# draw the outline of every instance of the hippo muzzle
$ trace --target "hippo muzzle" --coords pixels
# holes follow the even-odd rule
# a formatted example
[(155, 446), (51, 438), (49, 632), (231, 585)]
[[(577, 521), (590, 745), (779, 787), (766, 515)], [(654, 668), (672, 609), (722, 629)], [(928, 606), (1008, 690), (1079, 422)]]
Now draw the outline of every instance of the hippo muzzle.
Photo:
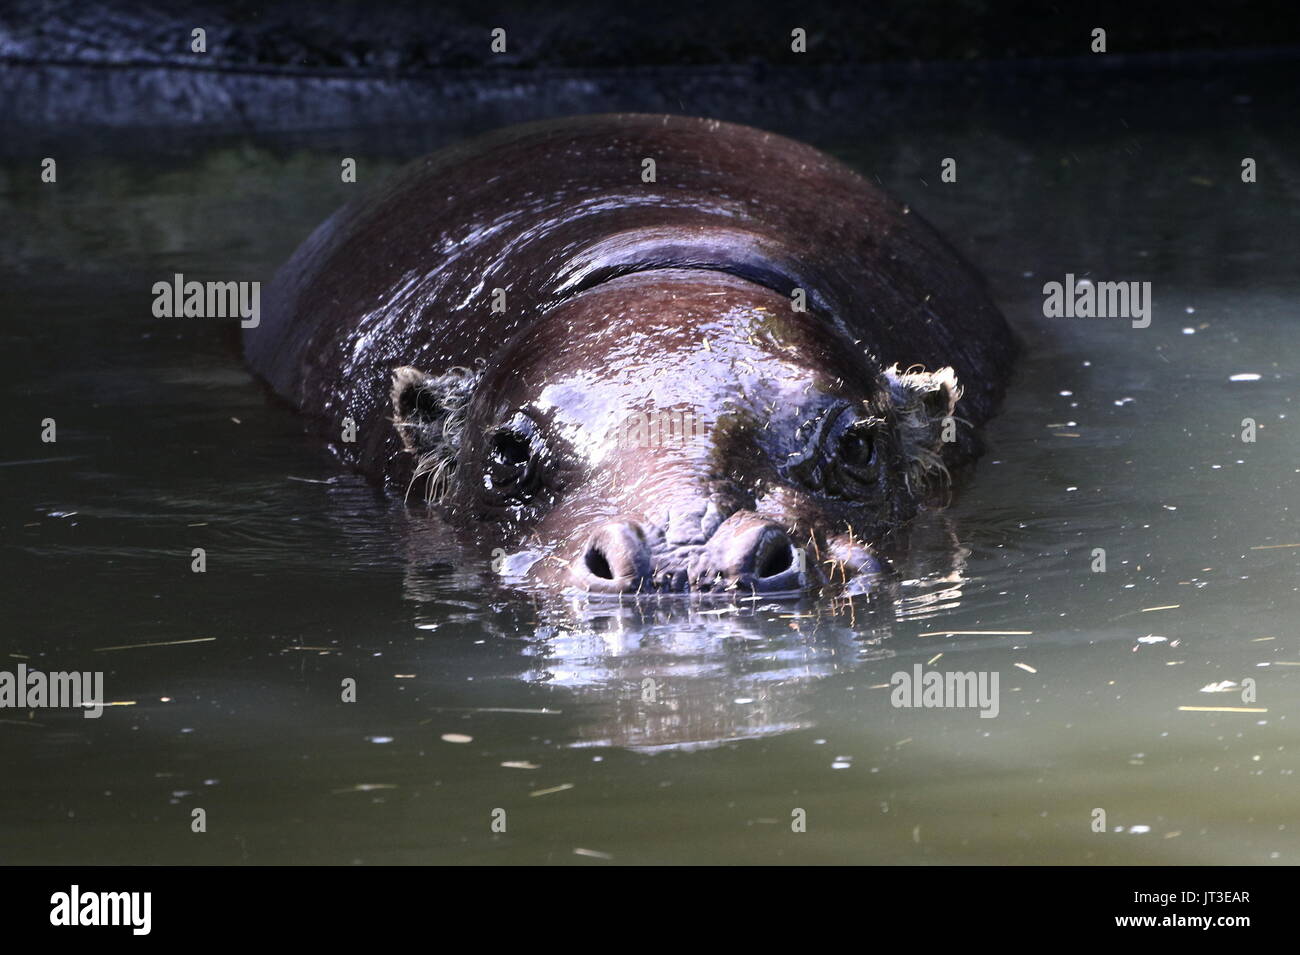
[(808, 555), (778, 523), (743, 510), (721, 520), (715, 505), (709, 504), (695, 524), (699, 531), (687, 539), (673, 533), (677, 526), (647, 528), (635, 521), (619, 520), (602, 525), (591, 535), (571, 572), (574, 587), (593, 593), (695, 592), (702, 593), (786, 593), (804, 590), (815, 575), (810, 573)]

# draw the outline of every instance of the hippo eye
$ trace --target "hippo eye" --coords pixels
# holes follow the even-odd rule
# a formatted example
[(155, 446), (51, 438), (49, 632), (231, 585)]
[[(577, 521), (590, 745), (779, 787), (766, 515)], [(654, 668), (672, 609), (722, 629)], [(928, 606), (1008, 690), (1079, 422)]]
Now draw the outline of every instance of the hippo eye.
[(486, 488), (501, 494), (523, 496), (528, 493), (535, 471), (536, 456), (534, 452), (535, 433), (530, 426), (520, 422), (500, 428), (491, 435), (487, 449), (484, 482)]
[(853, 499), (859, 498), (875, 486), (878, 479), (880, 450), (879, 441), (881, 420), (874, 418), (861, 418), (859, 409), (847, 408), (832, 426), (825, 442), (825, 454), (827, 462), (825, 489), (835, 496)]
[(839, 439), (838, 456), (841, 465), (853, 471), (861, 473), (869, 471), (875, 460), (876, 450), (872, 424), (867, 421), (857, 421), (845, 428)]
[(877, 460), (877, 430), (881, 422), (874, 418), (860, 418), (861, 408), (842, 402), (814, 419), (810, 419), (796, 434), (804, 443), (803, 450), (791, 455), (786, 465), (790, 474), (812, 489), (838, 497), (857, 498), (865, 488), (874, 485)]
[(526, 437), (517, 433), (502, 431), (494, 435), (491, 453), (492, 462), (504, 468), (514, 468), (527, 463), (531, 455), (529, 444)]

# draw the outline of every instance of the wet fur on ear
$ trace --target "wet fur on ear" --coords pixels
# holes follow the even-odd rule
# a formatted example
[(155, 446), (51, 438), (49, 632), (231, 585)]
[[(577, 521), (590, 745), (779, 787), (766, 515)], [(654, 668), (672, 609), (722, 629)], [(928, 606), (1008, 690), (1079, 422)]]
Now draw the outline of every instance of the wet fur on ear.
[(919, 366), (913, 366), (902, 372), (895, 363), (884, 371), (894, 409), (900, 448), (905, 464), (905, 477), (909, 490), (920, 490), (933, 476), (948, 480), (948, 471), (943, 462), (942, 433), (944, 419), (952, 415), (962, 391), (953, 369), (948, 366), (929, 373)]
[(425, 480), (425, 499), (434, 502), (444, 497), (450, 485), (460, 447), (468, 405), (480, 375), (467, 368), (455, 367), (435, 377), (410, 366), (403, 366), (393, 370), (391, 397), (393, 408), (393, 423), (407, 452), (416, 455), (416, 463), (407, 494), (421, 478)]

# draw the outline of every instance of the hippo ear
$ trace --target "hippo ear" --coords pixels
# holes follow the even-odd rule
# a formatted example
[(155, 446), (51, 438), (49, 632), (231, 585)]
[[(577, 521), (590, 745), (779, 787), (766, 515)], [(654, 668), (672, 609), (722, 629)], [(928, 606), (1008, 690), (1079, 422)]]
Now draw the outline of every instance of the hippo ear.
[(393, 422), (406, 451), (418, 456), (412, 485), (421, 478), (427, 478), (427, 499), (439, 497), (446, 488), (459, 451), (467, 407), (479, 376), (467, 368), (453, 368), (435, 377), (409, 365), (393, 370), (391, 397), (394, 415)]
[(956, 431), (954, 411), (962, 390), (951, 367), (945, 367), (933, 372), (928, 372), (915, 365), (903, 373), (895, 363), (883, 372), (895, 412), (901, 448), (905, 460), (909, 486), (925, 480), (932, 473), (946, 473), (942, 458), (942, 444), (955, 440)]

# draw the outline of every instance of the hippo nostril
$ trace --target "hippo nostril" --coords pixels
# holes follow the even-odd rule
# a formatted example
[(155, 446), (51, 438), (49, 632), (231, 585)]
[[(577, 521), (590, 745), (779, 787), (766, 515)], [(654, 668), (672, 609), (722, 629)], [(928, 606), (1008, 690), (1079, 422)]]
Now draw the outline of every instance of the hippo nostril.
[(784, 573), (792, 567), (794, 562), (793, 546), (784, 534), (767, 536), (755, 563), (756, 573), (759, 578), (772, 578)]
[(601, 592), (621, 593), (633, 591), (643, 586), (651, 571), (649, 546), (641, 526), (629, 521), (618, 521), (601, 526), (590, 538), (575, 568), (576, 583), (585, 589)]
[(592, 547), (586, 554), (585, 563), (589, 572), (595, 577), (607, 580), (613, 580), (615, 576), (604, 553), (596, 547)]
[(741, 513), (724, 524), (707, 547), (704, 561), (705, 569), (722, 572), (730, 587), (744, 590), (751, 588), (768, 592), (799, 589), (804, 584), (802, 551), (795, 546), (787, 532), (773, 521), (750, 513)]

